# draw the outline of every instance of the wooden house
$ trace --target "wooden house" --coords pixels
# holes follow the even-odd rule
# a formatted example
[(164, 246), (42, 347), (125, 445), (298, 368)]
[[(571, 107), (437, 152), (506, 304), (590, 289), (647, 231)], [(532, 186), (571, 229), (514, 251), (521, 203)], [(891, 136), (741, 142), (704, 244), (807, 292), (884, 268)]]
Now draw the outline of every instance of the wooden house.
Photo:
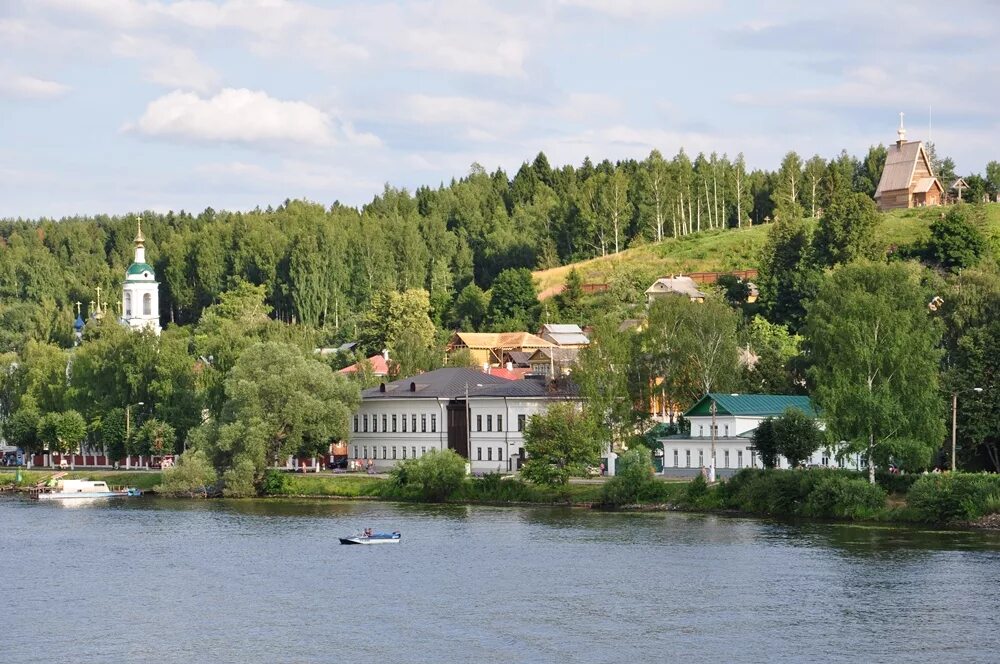
[(901, 113), (897, 143), (888, 147), (886, 161), (875, 195), (876, 202), (881, 210), (941, 205), (944, 189), (934, 175), (928, 155), (921, 141), (906, 141)]

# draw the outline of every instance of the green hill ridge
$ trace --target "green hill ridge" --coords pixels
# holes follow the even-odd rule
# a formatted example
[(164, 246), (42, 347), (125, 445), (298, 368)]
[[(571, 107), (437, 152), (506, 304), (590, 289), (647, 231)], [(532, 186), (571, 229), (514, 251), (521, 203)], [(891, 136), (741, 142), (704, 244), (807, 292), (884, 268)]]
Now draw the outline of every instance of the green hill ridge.
[[(697, 272), (719, 272), (757, 268), (760, 252), (766, 241), (770, 225), (760, 225), (750, 228), (704, 231), (679, 238), (671, 238), (659, 243), (641, 244), (615, 254), (534, 272), (539, 291), (544, 296), (563, 284), (568, 273), (574, 268), (579, 271), (585, 283), (607, 283), (612, 271), (624, 269), (641, 270), (661, 276)], [(908, 245), (929, 237), (929, 226), (947, 209), (940, 207), (896, 210), (882, 214), (882, 220), (876, 232), (879, 240), (885, 247)], [(983, 230), (991, 244), (994, 254), (1000, 253), (1000, 203), (986, 204), (986, 226)]]

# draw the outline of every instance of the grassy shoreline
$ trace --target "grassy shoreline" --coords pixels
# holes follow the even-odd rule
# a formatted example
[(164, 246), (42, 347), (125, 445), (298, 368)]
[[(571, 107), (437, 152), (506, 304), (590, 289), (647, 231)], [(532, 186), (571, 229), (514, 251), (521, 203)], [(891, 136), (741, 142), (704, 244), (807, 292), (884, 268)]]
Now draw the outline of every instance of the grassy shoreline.
[[(964, 473), (920, 476), (885, 477), (881, 486), (871, 487), (859, 474), (838, 470), (778, 471), (747, 470), (726, 481), (710, 486), (700, 481), (667, 481), (651, 478), (633, 504), (613, 505), (606, 501), (605, 482), (572, 483), (562, 488), (539, 487), (516, 479), (468, 478), (444, 503), (498, 506), (560, 506), (626, 511), (676, 511), (801, 520), (876, 523), (891, 525), (931, 525), (988, 528), (1000, 528), (1000, 475)], [(269, 500), (299, 499), (378, 500), (415, 503), (423, 500), (396, 487), (388, 478), (359, 475), (304, 475), (286, 474), (278, 491), (262, 497)], [(69, 478), (87, 478), (154, 491), (162, 480), (162, 473), (154, 471), (76, 471), (68, 471)], [(22, 487), (31, 486), (53, 475), (57, 471), (23, 470)], [(1, 469), (0, 487), (12, 487), (15, 475), (14, 469)]]

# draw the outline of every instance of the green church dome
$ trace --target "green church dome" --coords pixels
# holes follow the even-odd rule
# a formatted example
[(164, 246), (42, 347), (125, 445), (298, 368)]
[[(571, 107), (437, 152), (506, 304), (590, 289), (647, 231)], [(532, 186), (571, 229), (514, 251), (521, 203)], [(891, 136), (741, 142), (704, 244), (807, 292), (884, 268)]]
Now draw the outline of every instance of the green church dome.
[(140, 275), (147, 271), (150, 277), (154, 277), (155, 275), (153, 268), (147, 263), (139, 263), (133, 262), (127, 270), (127, 276)]

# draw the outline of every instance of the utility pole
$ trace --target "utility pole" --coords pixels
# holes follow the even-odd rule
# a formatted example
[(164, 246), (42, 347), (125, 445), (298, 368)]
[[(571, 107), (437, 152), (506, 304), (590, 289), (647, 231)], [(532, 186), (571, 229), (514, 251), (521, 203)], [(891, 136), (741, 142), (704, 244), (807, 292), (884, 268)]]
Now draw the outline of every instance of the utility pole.
[(710, 455), (709, 482), (715, 482), (716, 460), (716, 450), (717, 410), (716, 402), (713, 397), (711, 401), (711, 413), (712, 417), (711, 434), (711, 448)]

